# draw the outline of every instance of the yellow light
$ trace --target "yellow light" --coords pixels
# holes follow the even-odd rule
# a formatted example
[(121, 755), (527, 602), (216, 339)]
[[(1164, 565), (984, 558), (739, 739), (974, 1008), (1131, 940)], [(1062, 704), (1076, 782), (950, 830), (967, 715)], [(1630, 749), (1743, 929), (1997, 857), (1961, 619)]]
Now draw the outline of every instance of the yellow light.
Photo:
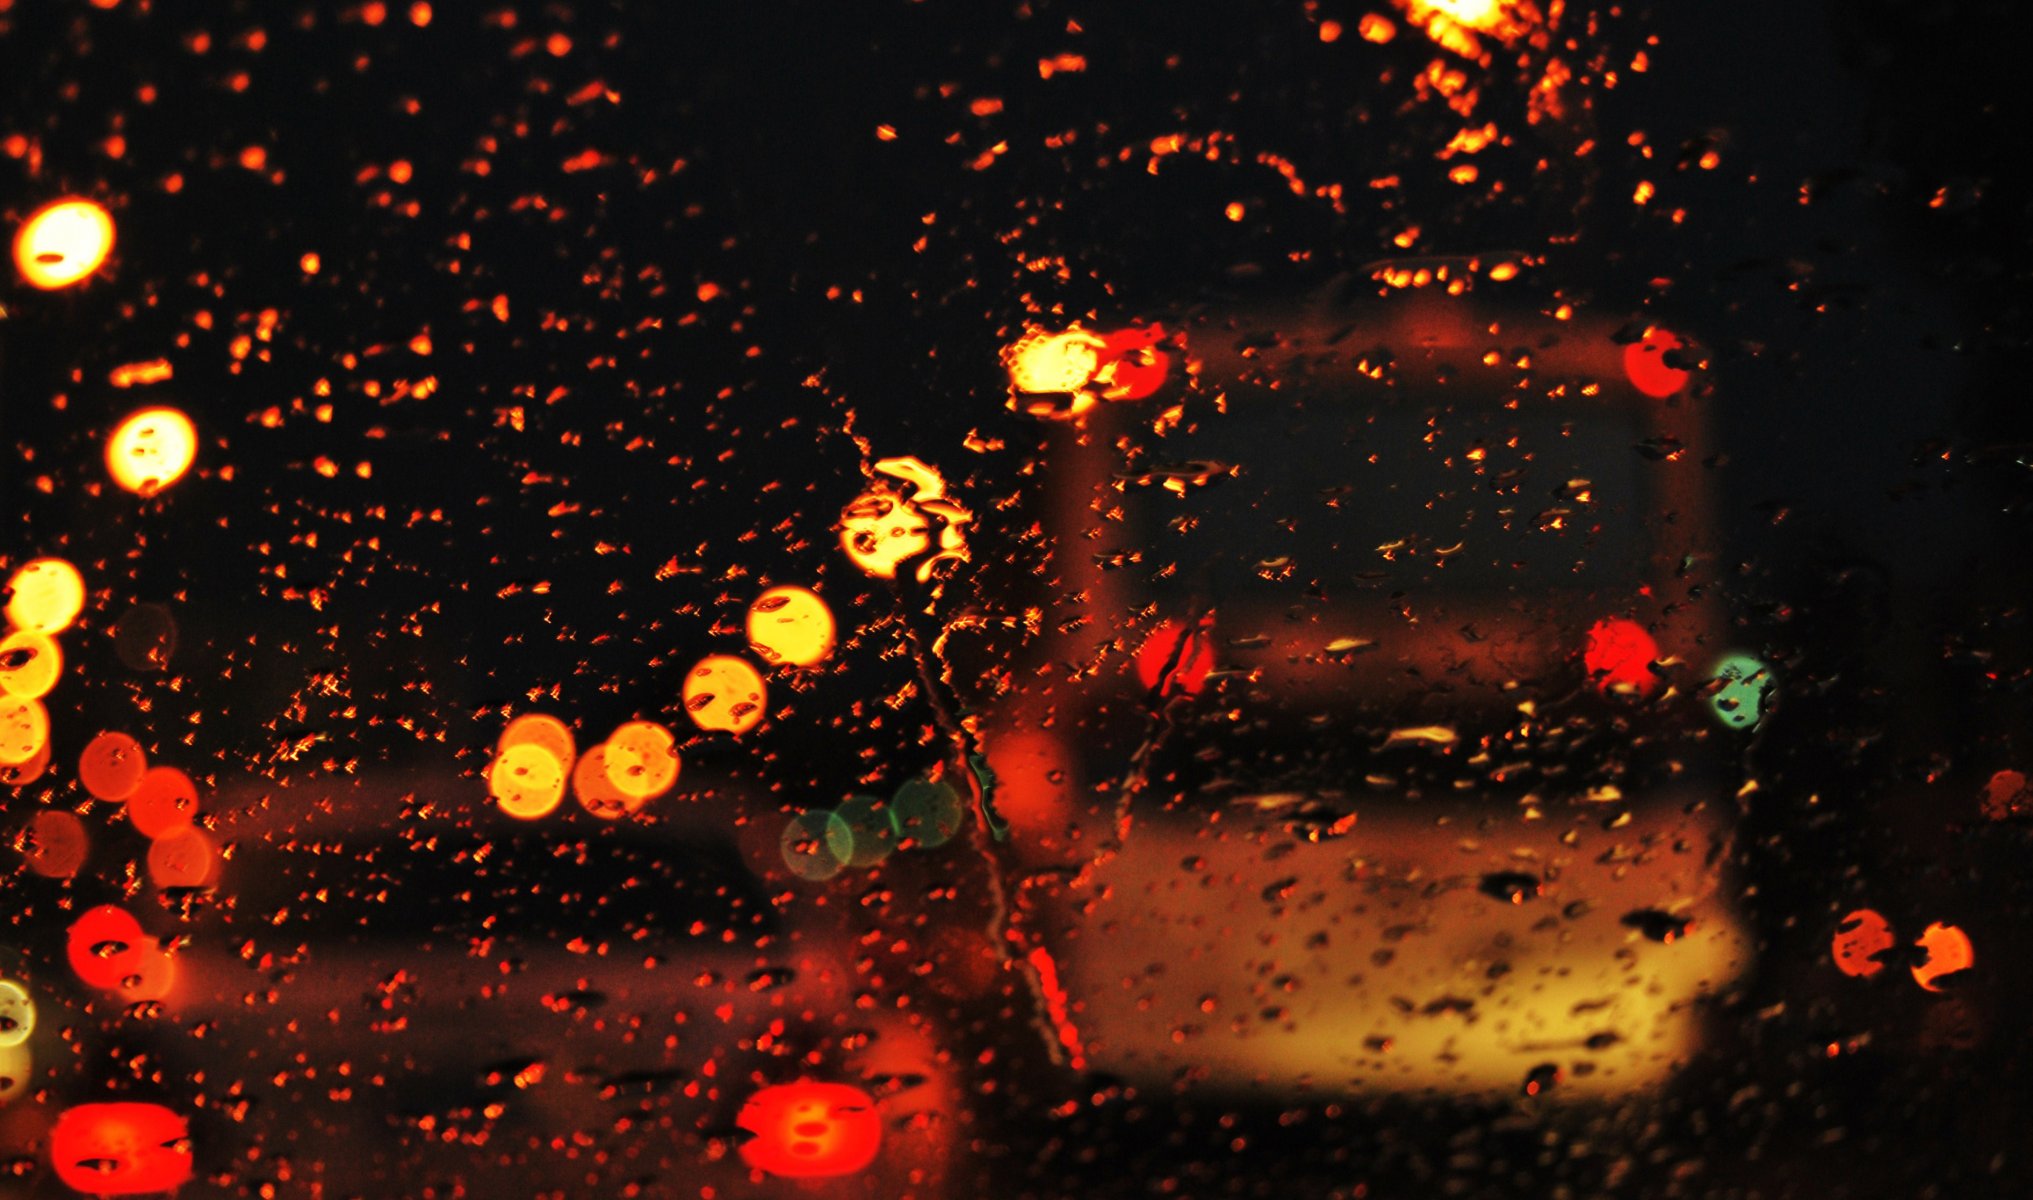
[(703, 730), (743, 734), (755, 728), (764, 717), (767, 689), (761, 675), (746, 661), (733, 656), (715, 655), (703, 659), (688, 672), (682, 688), (682, 699), (688, 715)]
[(589, 749), (580, 757), (571, 779), (572, 790), (582, 806), (589, 814), (604, 820), (615, 820), (638, 811), (648, 798), (628, 794), (617, 788), (607, 774), (607, 746), (603, 744)]
[(937, 551), (920, 564), (914, 576), (921, 582), (929, 580), (941, 561), (965, 561), (968, 557), (965, 528), (973, 519), (971, 511), (945, 495), (945, 483), (936, 469), (914, 457), (883, 458), (874, 464), (875, 472), (904, 482), (911, 491), (906, 498), (885, 480), (878, 480), (844, 509), (840, 520), (841, 547), (863, 572), (878, 578), (894, 578), (899, 566), (932, 550), (933, 520), (938, 520)]
[(74, 567), (60, 559), (44, 558), (30, 561), (15, 572), (7, 584), (10, 595), (5, 611), (8, 623), (16, 629), (53, 635), (67, 628), (82, 610), (86, 596), (83, 580)]
[(488, 771), (489, 791), (503, 812), (518, 819), (533, 820), (547, 815), (558, 807), (564, 796), (565, 773), (562, 765), (550, 750), (532, 743), (524, 743), (507, 748), (496, 756)]
[(114, 243), (114, 227), (111, 217), (101, 205), (84, 199), (65, 199), (47, 205), (33, 213), (17, 232), (14, 245), (15, 265), (26, 282), (39, 289), (50, 290), (65, 288), (86, 279), (104, 263)]
[(822, 661), (830, 655), (835, 645), (836, 624), (828, 606), (816, 593), (804, 587), (787, 585), (767, 589), (750, 607), (747, 618), (747, 635), (753, 649), (768, 662), (807, 667)]
[(115, 482), (122, 488), (145, 497), (153, 495), (175, 482), (188, 470), (197, 452), (196, 428), (182, 412), (164, 406), (139, 410), (123, 420), (108, 440), (105, 460)]
[(570, 773), (577, 756), (575, 740), (569, 728), (558, 718), (543, 713), (529, 713), (514, 718), (504, 730), (497, 744), (497, 753), (519, 745), (534, 745), (549, 751), (564, 772)]
[(1105, 346), (1103, 339), (1093, 333), (1075, 328), (1061, 333), (1029, 332), (1004, 353), (1012, 388), (1020, 394), (1058, 394), (1079, 392), (1092, 382), (1101, 365), (1100, 355)]
[(624, 724), (616, 729), (604, 745), (604, 771), (607, 781), (623, 795), (641, 800), (653, 799), (667, 792), (678, 778), (681, 763), (671, 732), (654, 722), (638, 721)]
[(27, 698), (41, 698), (52, 689), (61, 673), (62, 659), (56, 643), (44, 634), (21, 629), (0, 640), (0, 693)]
[(29, 762), (47, 746), (49, 733), (49, 721), (47, 712), (38, 700), (26, 697), (0, 696), (0, 766), (17, 766)]

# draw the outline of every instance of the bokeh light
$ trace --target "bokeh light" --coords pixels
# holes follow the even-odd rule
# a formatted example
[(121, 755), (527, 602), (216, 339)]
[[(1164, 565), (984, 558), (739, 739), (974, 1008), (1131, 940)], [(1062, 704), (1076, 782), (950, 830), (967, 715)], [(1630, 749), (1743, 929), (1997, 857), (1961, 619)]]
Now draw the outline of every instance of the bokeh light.
[(1077, 328), (1060, 332), (1030, 331), (1005, 350), (1004, 356), (1012, 389), (1019, 395), (1055, 395), (1081, 392), (1093, 381), (1102, 364), (1107, 342), (1095, 333)]
[(746, 1101), (735, 1124), (751, 1136), (741, 1144), (740, 1155), (751, 1167), (777, 1177), (808, 1178), (848, 1175), (862, 1171), (875, 1160), (882, 1143), (882, 1121), (873, 1098), (853, 1086), (805, 1080), (761, 1089)]
[(55, 686), (62, 669), (62, 656), (56, 643), (46, 635), (28, 630), (18, 630), (0, 639), (0, 692), (18, 697), (41, 698)]
[(35, 1005), (24, 987), (12, 980), (0, 979), (0, 1048), (19, 1046), (28, 1040), (34, 1031), (36, 1019)]
[(509, 816), (525, 820), (538, 819), (554, 811), (563, 800), (566, 776), (564, 768), (552, 751), (532, 742), (525, 742), (500, 751), (488, 769), (489, 792), (501, 810)]
[(603, 744), (605, 777), (614, 789), (627, 796), (644, 801), (662, 796), (674, 785), (681, 771), (681, 759), (669, 730), (655, 722), (635, 721), (620, 725)]
[(153, 496), (180, 479), (193, 463), (197, 449), (197, 431), (188, 417), (176, 409), (158, 406), (139, 410), (122, 420), (107, 440), (105, 462), (116, 485), (144, 497)]
[(178, 629), (173, 615), (162, 605), (145, 603), (133, 606), (117, 620), (112, 630), (116, 653), (124, 665), (135, 671), (165, 671), (177, 645)]
[(1626, 375), (1633, 387), (1647, 396), (1662, 399), (1676, 395), (1685, 388), (1691, 376), (1689, 372), (1667, 363), (1667, 356), (1687, 348), (1684, 342), (1674, 334), (1664, 330), (1651, 329), (1641, 340), (1626, 346), (1623, 353), (1623, 364)]
[(1629, 619), (1612, 618), (1599, 621), (1588, 630), (1583, 657), (1585, 669), (1601, 691), (1617, 690), (1645, 694), (1657, 686), (1658, 678), (1650, 668), (1660, 655), (1657, 643), (1644, 627)]
[(1969, 969), (1974, 965), (1974, 947), (1967, 934), (1958, 926), (1936, 922), (1925, 927), (1915, 945), (1926, 955), (1921, 963), (1910, 968), (1914, 981), (1930, 992), (1943, 991), (1941, 983), (1944, 977)]
[(853, 853), (853, 834), (847, 823), (831, 810), (817, 809), (798, 814), (788, 822), (780, 838), (780, 852), (785, 864), (793, 874), (810, 881), (823, 881), (837, 875), (847, 864)]
[(505, 728), (497, 743), (497, 751), (504, 751), (515, 746), (527, 744), (538, 746), (548, 751), (566, 771), (570, 771), (577, 758), (576, 741), (569, 727), (560, 719), (545, 713), (528, 713), (514, 718)]
[(9, 596), (5, 611), (8, 623), (15, 629), (54, 635), (69, 627), (83, 609), (86, 593), (82, 577), (70, 563), (57, 558), (39, 558), (26, 563), (11, 576), (7, 585)]
[(914, 848), (931, 849), (944, 845), (958, 833), (965, 821), (966, 805), (956, 791), (946, 782), (920, 778), (904, 782), (892, 797), (891, 812), (898, 835)]
[(160, 888), (193, 888), (206, 886), (211, 882), (217, 858), (211, 839), (203, 830), (193, 827), (157, 838), (152, 843), (146, 857), (151, 880)]
[(1838, 925), (1831, 942), (1831, 953), (1834, 963), (1841, 972), (1852, 977), (1867, 978), (1878, 974), (1885, 966), (1878, 957), (1895, 946), (1895, 938), (1889, 922), (1875, 910), (1863, 909), (1848, 913)]
[(769, 588), (755, 600), (748, 611), (746, 630), (751, 647), (767, 662), (802, 667), (812, 666), (826, 659), (835, 647), (836, 627), (832, 613), (822, 598), (808, 588), (788, 585)]
[(1751, 729), (1760, 722), (1774, 681), (1768, 667), (1758, 659), (1747, 655), (1736, 654), (1725, 657), (1714, 666), (1710, 673), (1712, 682), (1719, 685), (1709, 698), (1710, 709), (1725, 726), (1735, 729)]
[(14, 766), (27, 763), (46, 750), (50, 730), (48, 714), (39, 700), (0, 694), (0, 766)]
[(199, 810), (198, 790), (192, 780), (183, 772), (173, 767), (155, 766), (146, 771), (126, 801), (126, 813), (134, 827), (147, 838), (154, 839), (179, 833), (190, 828)]
[(172, 1192), (191, 1180), (194, 1163), (186, 1119), (160, 1105), (137, 1102), (111, 1102), (80, 1105), (62, 1112), (50, 1136), (50, 1157), (58, 1178), (73, 1190), (93, 1196), (121, 1196)]
[(589, 748), (579, 759), (572, 776), (572, 789), (582, 807), (591, 815), (606, 820), (614, 820), (638, 812), (646, 802), (647, 796), (630, 794), (615, 786), (608, 774), (606, 744)]
[(85, 912), (70, 926), (66, 950), (69, 963), (80, 980), (90, 986), (108, 990), (118, 988), (123, 981), (139, 972), (144, 952), (153, 948), (136, 918), (127, 910), (111, 905), (101, 905)]
[(140, 745), (129, 735), (116, 731), (101, 732), (89, 742), (80, 756), (78, 779), (93, 796), (111, 802), (123, 802), (133, 794), (147, 771), (147, 758)]
[(760, 673), (745, 660), (729, 655), (713, 655), (702, 659), (687, 672), (682, 688), (682, 701), (686, 712), (700, 729), (741, 735), (755, 728), (765, 716), (767, 687)]
[(15, 266), (26, 283), (46, 291), (76, 285), (97, 271), (109, 256), (115, 240), (114, 224), (106, 208), (90, 200), (68, 198), (50, 203), (34, 212), (17, 231), (14, 243)]
[[(881, 459), (874, 464), (874, 473), (900, 481), (910, 490), (905, 498), (885, 479), (878, 479), (843, 510), (839, 525), (842, 548), (861, 570), (876, 578), (893, 579), (904, 563), (923, 557), (913, 576), (920, 582), (928, 581), (943, 563), (966, 561), (969, 555), (966, 535), (973, 513), (945, 494), (945, 482), (937, 470), (914, 456)], [(935, 547), (933, 525), (937, 522)]]
[(30, 869), (48, 878), (70, 878), (76, 875), (89, 853), (90, 839), (85, 824), (74, 814), (60, 810), (46, 810), (36, 814), (29, 822), (23, 837), (23, 850)]
[(893, 809), (889, 802), (872, 796), (857, 794), (842, 802), (835, 811), (835, 816), (849, 829), (850, 839), (846, 865), (858, 868), (870, 867), (886, 859), (896, 848), (898, 836)]

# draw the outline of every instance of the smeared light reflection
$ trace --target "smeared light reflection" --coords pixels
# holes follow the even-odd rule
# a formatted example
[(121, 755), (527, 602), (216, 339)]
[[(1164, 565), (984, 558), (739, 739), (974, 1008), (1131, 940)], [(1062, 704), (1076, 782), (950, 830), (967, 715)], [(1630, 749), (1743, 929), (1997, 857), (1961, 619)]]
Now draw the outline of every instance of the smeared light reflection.
[(1647, 693), (1656, 687), (1659, 679), (1650, 668), (1660, 655), (1657, 643), (1644, 627), (1629, 619), (1604, 619), (1589, 628), (1583, 657), (1586, 670), (1599, 689)]
[(1941, 992), (1940, 980), (1944, 977), (1970, 968), (1974, 963), (1973, 945), (1965, 932), (1956, 926), (1934, 921), (1925, 928), (1916, 944), (1927, 955), (1921, 964), (1910, 968), (1914, 981), (1930, 992)]
[(185, 773), (173, 767), (157, 766), (146, 771), (126, 802), (126, 813), (134, 827), (146, 837), (154, 840), (190, 829), (199, 809), (198, 793), (195, 784)]
[(11, 980), (0, 979), (0, 1048), (19, 1046), (27, 1040), (35, 1029), (36, 1011), (32, 999), (21, 985)]
[(13, 766), (27, 763), (46, 749), (49, 733), (49, 721), (47, 712), (38, 700), (26, 697), (0, 696), (0, 766)]
[(768, 589), (754, 601), (747, 614), (746, 631), (751, 646), (768, 662), (808, 667), (826, 659), (835, 647), (836, 625), (830, 609), (816, 593), (804, 587), (786, 585)]
[(1203, 691), (1214, 664), (1212, 619), (1208, 617), (1190, 628), (1180, 623), (1168, 621), (1161, 624), (1146, 638), (1136, 657), (1137, 676), (1143, 687), (1167, 695), (1181, 692), (1195, 696)]
[(898, 838), (893, 809), (886, 801), (867, 795), (853, 795), (835, 809), (835, 816), (849, 829), (850, 843), (846, 865), (858, 868), (870, 867), (885, 860), (896, 847)]
[(119, 487), (145, 497), (154, 495), (179, 480), (192, 464), (197, 450), (197, 432), (188, 417), (174, 408), (154, 407), (137, 411), (124, 419), (108, 439), (105, 456), (109, 472)]
[(564, 769), (552, 752), (542, 746), (527, 742), (504, 749), (494, 759), (488, 770), (489, 792), (501, 810), (509, 816), (526, 820), (538, 819), (555, 810), (563, 800), (565, 781)]
[(1875, 910), (1863, 909), (1848, 913), (1838, 925), (1831, 942), (1831, 955), (1836, 966), (1843, 974), (1866, 979), (1879, 973), (1885, 965), (1877, 957), (1894, 946), (1895, 940), (1890, 923)]
[(832, 878), (846, 866), (853, 854), (853, 833), (846, 823), (831, 810), (819, 809), (799, 814), (790, 820), (780, 838), (780, 853), (788, 869), (801, 878), (815, 882)]
[(700, 660), (687, 674), (682, 687), (682, 701), (687, 714), (703, 730), (744, 734), (757, 726), (764, 718), (767, 688), (759, 672), (744, 660), (733, 656), (715, 655)]
[[(935, 469), (913, 456), (878, 460), (874, 472), (904, 482), (910, 495), (900, 495), (895, 487), (880, 478), (843, 510), (840, 525), (842, 548), (862, 571), (879, 578), (893, 578), (904, 563), (929, 554), (914, 573), (919, 582), (928, 581), (941, 562), (965, 561), (968, 557), (965, 527), (974, 519), (970, 511), (946, 495), (944, 480)], [(934, 550), (934, 522), (937, 526)]]
[(86, 597), (83, 580), (74, 567), (61, 559), (41, 558), (26, 563), (10, 577), (7, 587), (10, 594), (5, 612), (8, 623), (16, 629), (54, 635), (69, 627), (82, 610)]
[(47, 694), (55, 685), (62, 669), (62, 658), (57, 644), (46, 635), (26, 630), (19, 630), (0, 639), (0, 692), (23, 698), (39, 698)]
[(750, 1136), (739, 1149), (745, 1163), (771, 1175), (790, 1178), (840, 1176), (859, 1172), (873, 1162), (882, 1144), (882, 1121), (871, 1096), (853, 1086), (804, 1080), (758, 1090), (743, 1106), (735, 1123)]
[(1625, 373), (1633, 386), (1647, 396), (1663, 399), (1677, 394), (1685, 388), (1691, 377), (1690, 373), (1667, 362), (1667, 355), (1688, 348), (1677, 335), (1664, 330), (1650, 329), (1644, 338), (1625, 347), (1623, 357)]
[(51, 203), (34, 212), (17, 232), (14, 244), (15, 265), (26, 283), (43, 290), (61, 289), (83, 281), (99, 269), (109, 255), (114, 242), (114, 224), (107, 209), (91, 200), (68, 198)]
[(22, 848), (30, 869), (48, 878), (72, 878), (82, 866), (89, 851), (89, 835), (82, 821), (72, 813), (59, 810), (45, 810), (32, 818), (23, 834)]
[(198, 828), (189, 828), (158, 838), (151, 845), (146, 859), (151, 879), (159, 888), (187, 888), (202, 887), (209, 883), (216, 860), (216, 852), (208, 835)]
[(141, 747), (131, 736), (121, 732), (102, 732), (88, 743), (79, 760), (79, 780), (94, 797), (111, 802), (125, 801), (136, 791), (147, 769), (146, 756)]
[(609, 783), (624, 795), (642, 800), (654, 799), (668, 792), (680, 775), (681, 762), (672, 733), (654, 722), (638, 721), (624, 724), (616, 729), (603, 745), (605, 774)]
[(192, 1179), (193, 1156), (186, 1119), (160, 1105), (136, 1102), (82, 1104), (62, 1112), (50, 1136), (50, 1158), (59, 1180), (76, 1191), (95, 1196), (122, 1196), (174, 1191)]

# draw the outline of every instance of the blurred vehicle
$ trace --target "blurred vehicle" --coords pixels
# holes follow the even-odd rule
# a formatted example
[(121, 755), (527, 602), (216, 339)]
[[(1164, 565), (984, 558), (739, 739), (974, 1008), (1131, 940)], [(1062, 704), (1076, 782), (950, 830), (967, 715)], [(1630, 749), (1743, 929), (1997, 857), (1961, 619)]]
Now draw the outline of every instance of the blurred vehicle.
[(1236, 295), (1152, 320), (1128, 364), (1140, 390), (1170, 362), (1170, 378), (1137, 403), (1113, 397), (1106, 335), (1093, 336), (1088, 395), (1034, 395), (1017, 369), (1013, 406), (1080, 418), (1053, 429), (1048, 528), (1060, 604), (1029, 669), (1052, 682), (996, 710), (986, 737), (1034, 904), (1024, 931), (1055, 964), (1071, 1053), (1089, 1067), (1147, 1086), (1182, 1084), (1283, 1097), (1378, 1092), (1615, 1094), (1663, 1084), (1700, 1044), (1700, 1005), (1742, 971), (1749, 949), (1722, 874), (1734, 803), (1708, 670), (1724, 649), (1722, 615), (1699, 583), (1714, 552), (1697, 352), (1666, 331), (1583, 312), (1531, 282), (1548, 269), (1514, 255), (1381, 262), (1302, 301)]

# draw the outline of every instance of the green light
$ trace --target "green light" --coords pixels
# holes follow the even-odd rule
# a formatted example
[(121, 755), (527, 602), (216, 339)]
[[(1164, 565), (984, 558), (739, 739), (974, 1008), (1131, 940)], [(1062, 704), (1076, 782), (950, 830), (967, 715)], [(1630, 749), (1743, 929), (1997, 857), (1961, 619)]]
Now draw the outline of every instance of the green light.
[(849, 828), (851, 846), (846, 865), (859, 868), (873, 866), (884, 860), (894, 850), (899, 839), (894, 806), (875, 797), (864, 795), (853, 795), (836, 809), (836, 818)]
[(1770, 669), (1758, 659), (1744, 654), (1732, 654), (1717, 662), (1711, 671), (1711, 678), (1723, 684), (1709, 699), (1710, 708), (1725, 726), (1734, 729), (1751, 729), (1761, 721), (1767, 700), (1775, 681)]
[(854, 835), (849, 825), (831, 810), (819, 809), (799, 814), (787, 824), (780, 842), (781, 853), (787, 867), (801, 878), (811, 881), (822, 881), (838, 874), (850, 859), (853, 849)]
[(936, 848), (951, 840), (959, 831), (964, 820), (966, 806), (953, 788), (943, 782), (936, 782), (920, 778), (908, 781), (899, 788), (892, 802), (892, 813), (899, 835), (912, 839), (918, 848)]

